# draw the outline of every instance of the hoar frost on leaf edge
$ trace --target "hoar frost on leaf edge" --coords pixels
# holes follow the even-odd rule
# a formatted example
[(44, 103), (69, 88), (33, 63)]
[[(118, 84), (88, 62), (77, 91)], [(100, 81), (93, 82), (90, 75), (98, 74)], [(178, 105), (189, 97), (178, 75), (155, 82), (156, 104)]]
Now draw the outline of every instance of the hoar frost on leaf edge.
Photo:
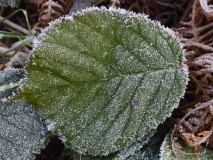
[[(42, 31), (38, 36), (38, 37), (34, 39), (33, 44), (34, 48), (33, 49), (42, 44), (42, 37), (45, 37), (47, 31), (55, 27), (53, 26), (61, 22), (61, 20), (65, 19), (69, 20), (74, 21), (74, 16), (86, 14), (86, 13), (94, 11), (103, 11), (103, 12), (107, 11), (118, 12), (122, 14), (126, 14), (127, 18), (135, 17), (136, 18), (141, 18), (151, 23), (156, 24), (160, 27), (165, 31), (167, 31), (171, 36), (172, 34), (173, 38), (179, 41), (178, 37), (176, 35), (175, 37), (174, 31), (169, 28), (162, 25), (161, 25), (159, 21), (149, 19), (148, 17), (149, 16), (142, 13), (138, 13), (138, 14), (134, 12), (125, 10), (126, 9), (110, 7), (108, 10), (105, 6), (101, 6), (100, 8), (98, 7), (90, 7), (77, 12), (72, 14), (73, 15), (69, 15), (62, 17), (61, 17), (55, 20), (50, 22), (48, 26), (42, 30)], [(183, 48), (183, 46), (180, 42), (180, 48)], [(183, 62), (184, 61), (186, 60), (184, 56)]]

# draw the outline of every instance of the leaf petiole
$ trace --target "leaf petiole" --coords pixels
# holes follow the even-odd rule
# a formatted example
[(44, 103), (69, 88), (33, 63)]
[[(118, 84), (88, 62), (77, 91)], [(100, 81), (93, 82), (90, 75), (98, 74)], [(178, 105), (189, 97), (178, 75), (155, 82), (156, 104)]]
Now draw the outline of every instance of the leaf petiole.
[(2, 86), (0, 86), (0, 91), (5, 91), (5, 90), (13, 88), (21, 85), (21, 82), (16, 82), (18, 83), (12, 83)]

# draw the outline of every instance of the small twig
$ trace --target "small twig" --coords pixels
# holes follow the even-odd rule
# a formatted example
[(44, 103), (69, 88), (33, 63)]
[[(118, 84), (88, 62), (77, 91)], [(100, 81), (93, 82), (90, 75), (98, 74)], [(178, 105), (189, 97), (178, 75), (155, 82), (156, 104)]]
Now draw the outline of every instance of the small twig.
[[(189, 23), (189, 22), (184, 22), (188, 19), (186, 18), (189, 18), (189, 13), (191, 12), (191, 8), (194, 2), (194, 0), (191, 0), (190, 3), (189, 3), (187, 8), (186, 9), (179, 22), (182, 22), (184, 23), (182, 24), (187, 23), (185, 24)], [(181, 25), (181, 23), (179, 23), (177, 27), (178, 29)], [(191, 26), (192, 25), (190, 21), (190, 25)]]
[(160, 1), (156, 1), (156, 3), (162, 6), (175, 9), (176, 8), (174, 4), (162, 2)]
[[(0, 47), (0, 54), (1, 54), (7, 51), (9, 49), (3, 48), (5, 47)], [(13, 51), (11, 51), (5, 54), (7, 56), (11, 56), (16, 52)]]
[[(29, 34), (29, 31), (26, 29), (18, 25), (17, 25), (14, 23), (8, 20), (4, 20), (4, 22), (3, 23), (11, 27), (24, 34), (27, 35)], [(0, 21), (4, 19), (4, 18), (0, 16)]]
[(197, 42), (192, 41), (188, 39), (182, 38), (184, 39), (180, 39), (182, 40), (180, 41), (184, 43), (184, 47), (189, 46), (193, 46), (198, 47), (205, 50), (212, 51), (213, 51), (213, 47), (211, 47), (207, 45), (202, 44)]

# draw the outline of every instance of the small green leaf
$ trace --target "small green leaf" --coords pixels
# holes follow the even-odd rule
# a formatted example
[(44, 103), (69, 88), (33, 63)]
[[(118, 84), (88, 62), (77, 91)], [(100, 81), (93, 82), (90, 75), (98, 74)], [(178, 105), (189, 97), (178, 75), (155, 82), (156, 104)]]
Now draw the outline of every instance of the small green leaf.
[(171, 136), (172, 135), (168, 134), (165, 139), (161, 147), (160, 160), (199, 160), (209, 160), (213, 159), (213, 154), (212, 150), (210, 150), (201, 146), (200, 151), (200, 153), (197, 157), (194, 150), (195, 149), (185, 144), (185, 142), (183, 140), (179, 142), (180, 146), (180, 150), (185, 153), (182, 157), (179, 158), (175, 156), (172, 150), (172, 147)]
[(0, 159), (4, 160), (7, 159), (15, 159), (19, 160), (24, 159), (31, 159), (35, 158), (35, 154), (40, 152), (40, 149), (44, 147), (49, 135), (46, 129), (43, 124), (40, 120), (40, 116), (35, 112), (31, 106), (22, 101), (18, 101), (4, 102), (0, 101)]
[(55, 21), (47, 28), (44, 31), (34, 43), (33, 55), (26, 69), (28, 73), (26, 82), (23, 87), (20, 97), (33, 105), (38, 112), (46, 121), (48, 128), (56, 134), (60, 135), (65, 144), (80, 153), (95, 155), (107, 155), (130, 145), (154, 129), (169, 116), (174, 108), (178, 106), (180, 99), (184, 94), (188, 78), (187, 68), (183, 68), (183, 53), (178, 40), (174, 36), (171, 31), (148, 19), (143, 15), (139, 15), (119, 9), (91, 8), (71, 17), (64, 17)]
[[(17, 90), (18, 86), (15, 84), (25, 77), (24, 76), (25, 71), (21, 69), (4, 69), (6, 70), (0, 71), (0, 99), (8, 98), (8, 97), (13, 95), (13, 93)], [(5, 87), (5, 86), (8, 88), (7, 90)]]

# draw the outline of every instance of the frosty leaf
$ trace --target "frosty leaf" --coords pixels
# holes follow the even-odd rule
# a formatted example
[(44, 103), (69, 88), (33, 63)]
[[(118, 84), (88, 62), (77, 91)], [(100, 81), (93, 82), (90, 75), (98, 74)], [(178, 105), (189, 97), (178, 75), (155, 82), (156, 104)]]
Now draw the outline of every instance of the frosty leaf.
[[(132, 160), (144, 160), (142, 159), (158, 160), (159, 158), (160, 148), (161, 144), (164, 139), (165, 135), (168, 133), (169, 129), (169, 128), (164, 125), (159, 125), (156, 131), (151, 131), (148, 135), (143, 137), (141, 141), (136, 142), (120, 151), (118, 151), (114, 153), (112, 153), (105, 157), (105, 156), (99, 157), (101, 156), (94, 156), (96, 157), (89, 155), (81, 155), (75, 152), (71, 151), (67, 151), (68, 149), (66, 150), (65, 154), (70, 154), (74, 160), (79, 160), (81, 156), (81, 159), (84, 160), (125, 160), (123, 159)], [(154, 133), (154, 137), (153, 135)], [(148, 144), (147, 142), (148, 140)]]
[(182, 157), (178, 158), (175, 156), (172, 150), (172, 147), (171, 138), (170, 134), (168, 134), (165, 139), (161, 147), (160, 160), (193, 160), (197, 159), (202, 160), (208, 160), (213, 159), (213, 154), (212, 150), (209, 150), (201, 146), (200, 150), (200, 154), (196, 157), (195, 151), (194, 148), (190, 147), (185, 144), (183, 140), (180, 142), (179, 143), (181, 148), (179, 149), (183, 152), (185, 152)]
[(169, 128), (167, 126), (163, 125), (159, 125), (155, 134), (153, 137), (151, 137), (147, 144), (139, 151), (133, 155), (127, 158), (127, 160), (159, 160), (160, 148), (162, 142), (163, 142), (165, 135), (169, 132)]
[(31, 159), (35, 158), (35, 154), (39, 152), (41, 148), (43, 148), (44, 147), (48, 137), (48, 133), (47, 130), (41, 122), (40, 120), (40, 116), (33, 110), (32, 106), (29, 105), (24, 102), (20, 101), (4, 102), (0, 101), (0, 159), (4, 160), (7, 159)]
[(187, 84), (187, 69), (181, 67), (183, 62), (183, 54), (179, 42), (174, 36), (171, 31), (148, 19), (143, 15), (139, 15), (119, 9), (91, 8), (71, 17), (64, 17), (53, 22), (39, 37), (34, 43), (33, 55), (26, 69), (28, 73), (26, 82), (21, 93), (20, 97), (33, 105), (46, 121), (48, 128), (56, 134), (60, 135), (65, 144), (80, 153), (95, 155), (106, 155), (126, 147), (147, 134), (166, 118), (178, 104), (180, 99), (183, 95)]
[[(24, 70), (18, 69), (6, 69), (2, 71), (0, 71), (0, 99), (2, 99), (6, 98), (10, 96), (16, 91), (17, 87), (16, 83), (20, 81), (23, 77), (24, 79)], [(12, 87), (8, 87), (11, 89), (6, 89), (6, 86), (8, 86), (8, 85)], [(5, 89), (3, 89), (4, 87)]]
[(21, 0), (0, 0), (0, 6), (9, 6), (15, 8), (17, 8), (19, 5)]
[(109, 154), (110, 155), (104, 156), (100, 156), (84, 155), (80, 154), (74, 151), (69, 148), (66, 148), (65, 152), (64, 150), (64, 154), (67, 154), (72, 156), (73, 160), (80, 160), (78, 159), (85, 160), (114, 160), (115, 156), (116, 158), (117, 152)]
[(123, 160), (130, 156), (135, 154), (135, 152), (140, 150), (149, 140), (153, 135), (154, 135), (155, 131), (151, 131), (150, 133), (142, 138), (138, 141), (131, 144), (130, 146), (126, 147), (120, 151), (118, 151), (114, 153), (112, 153), (106, 156), (100, 156), (82, 155), (78, 154), (80, 153), (75, 152), (69, 148), (68, 148), (63, 152), (66, 154), (70, 154), (74, 160), (79, 160), (81, 156), (81, 159), (84, 160)]

